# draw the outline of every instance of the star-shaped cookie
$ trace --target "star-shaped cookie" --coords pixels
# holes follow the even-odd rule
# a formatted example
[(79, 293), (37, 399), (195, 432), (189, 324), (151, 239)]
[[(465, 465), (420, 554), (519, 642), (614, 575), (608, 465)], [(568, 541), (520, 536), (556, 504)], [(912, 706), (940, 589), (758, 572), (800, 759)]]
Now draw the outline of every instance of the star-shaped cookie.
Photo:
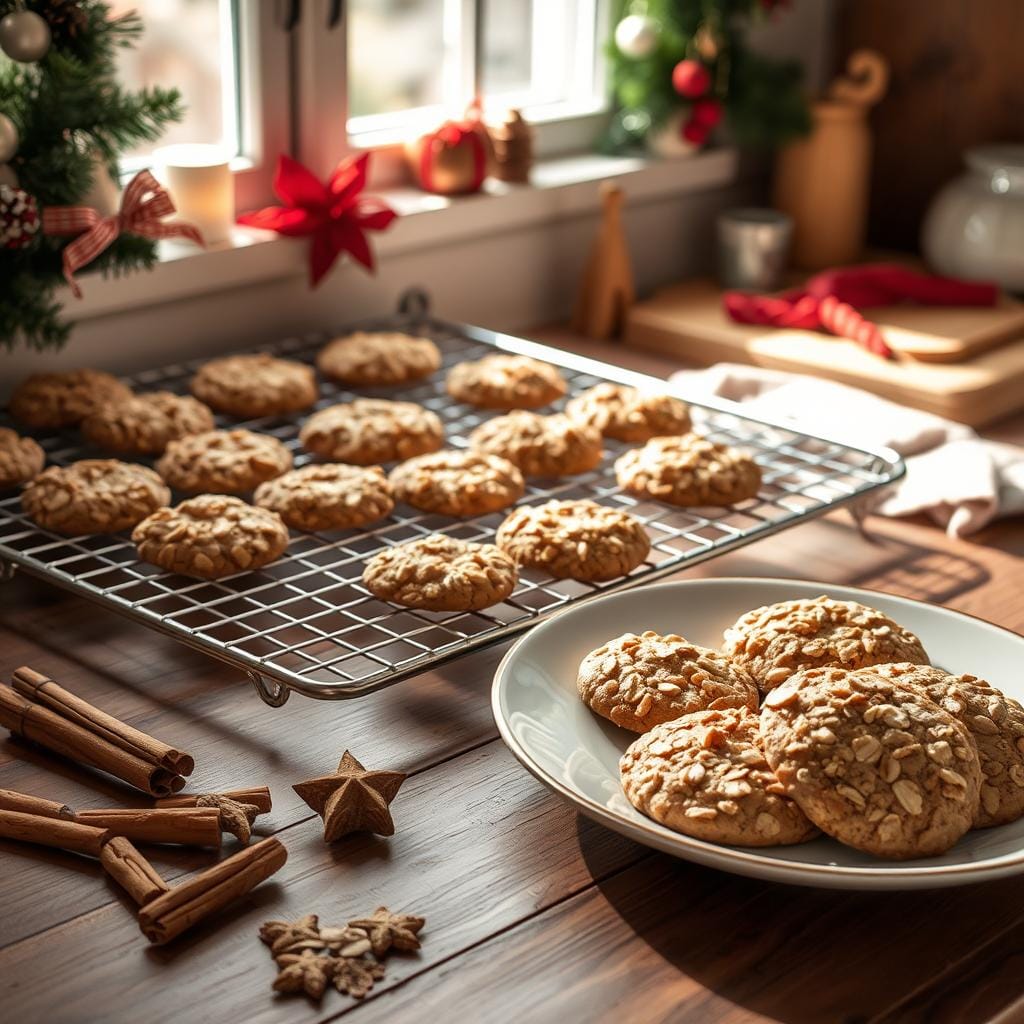
[(324, 842), (331, 843), (351, 832), (364, 831), (387, 836), (394, 834), (395, 829), (389, 808), (406, 776), (402, 773), (390, 771), (368, 771), (347, 749), (335, 774), (313, 779), (294, 785), (293, 789), (324, 821)]

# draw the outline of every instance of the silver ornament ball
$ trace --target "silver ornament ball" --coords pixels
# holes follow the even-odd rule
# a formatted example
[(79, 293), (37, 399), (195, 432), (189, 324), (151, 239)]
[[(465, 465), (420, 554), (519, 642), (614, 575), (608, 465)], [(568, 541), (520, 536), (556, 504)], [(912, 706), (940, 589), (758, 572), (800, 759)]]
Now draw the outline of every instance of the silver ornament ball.
[(659, 36), (659, 26), (656, 20), (646, 15), (632, 14), (622, 19), (615, 28), (614, 37), (616, 47), (624, 56), (639, 60), (650, 56), (657, 47)]
[(30, 63), (43, 59), (51, 46), (51, 32), (48, 24), (43, 17), (32, 11), (22, 9), (12, 12), (0, 20), (0, 48), (11, 59), (21, 63)]
[(0, 163), (5, 163), (11, 160), (17, 152), (19, 143), (19, 137), (16, 127), (9, 117), (0, 112)]

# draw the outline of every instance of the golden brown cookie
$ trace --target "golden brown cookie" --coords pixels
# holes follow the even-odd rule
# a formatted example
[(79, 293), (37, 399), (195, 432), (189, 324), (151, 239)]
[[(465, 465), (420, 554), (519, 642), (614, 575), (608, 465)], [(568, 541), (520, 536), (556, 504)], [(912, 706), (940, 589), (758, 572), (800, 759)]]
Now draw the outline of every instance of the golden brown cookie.
[(691, 422), (687, 404), (678, 399), (664, 394), (648, 394), (627, 386), (603, 381), (567, 402), (565, 412), (572, 418), (595, 427), (605, 436), (627, 442), (645, 442), (657, 436), (680, 435), (690, 432)]
[(254, 495), (255, 504), (276, 511), (288, 526), (307, 531), (346, 529), (369, 524), (389, 514), (394, 506), (387, 479), (381, 467), (365, 467), (331, 463), (309, 465), (288, 472), (259, 486)]
[(19, 436), (15, 431), (5, 427), (0, 427), (0, 490), (9, 489), (28, 482), (41, 472), (45, 464), (45, 453), (39, 444), (31, 438)]
[(292, 467), (292, 456), (285, 446), (274, 437), (242, 429), (210, 431), (172, 441), (156, 464), (156, 469), (166, 482), (176, 490), (192, 493), (206, 492), (239, 493), (250, 491), (261, 483), (279, 476)]
[(446, 383), (448, 393), (457, 400), (480, 408), (505, 410), (538, 408), (557, 400), (566, 393), (567, 387), (561, 372), (553, 365), (522, 355), (500, 353), (486, 356), (478, 360), (458, 363), (448, 373)]
[(444, 449), (440, 451), (419, 456), (402, 463), (390, 473), (390, 482), (394, 497), (418, 509), (438, 514), (461, 517), (480, 515), (500, 510), (514, 503), (524, 494), (525, 486), (522, 475), (516, 466), (501, 457), (471, 450)]
[(66, 467), (52, 466), (40, 473), (23, 491), (21, 501), (26, 514), (40, 527), (68, 536), (113, 533), (130, 528), (157, 509), (169, 503), (172, 495), (159, 476), (148, 467), (112, 460), (89, 459), (76, 462)]
[(752, 457), (738, 450), (691, 433), (679, 436), (653, 438), (642, 447), (628, 451), (615, 461), (616, 478), (621, 488), (631, 493), (681, 506), (717, 506), (732, 505), (756, 496), (761, 482), (761, 471)]
[(190, 386), (192, 393), (215, 410), (245, 419), (274, 415), (281, 415), (307, 408), (315, 402), (318, 392), (313, 368), (300, 362), (277, 358), (265, 353), (235, 355), (216, 359), (203, 365), (192, 379)]
[(762, 751), (757, 715), (744, 708), (695, 712), (659, 725), (633, 742), (619, 761), (624, 792), (632, 804), (644, 814), (671, 829), (707, 841), (741, 846), (758, 847), (798, 844), (813, 838), (819, 833), (798, 806), (784, 795), (784, 789), (770, 768)]
[(92, 444), (103, 449), (120, 453), (151, 455), (161, 454), (169, 442), (190, 435), (212, 430), (215, 426), (213, 414), (208, 407), (194, 398), (165, 391), (157, 391), (135, 395), (123, 400), (104, 402), (82, 421), (80, 428), (84, 437)]
[(352, 402), (336, 405), (320, 410), (307, 420), (301, 429), (300, 440), (304, 447), (321, 458), (360, 465), (371, 465), (405, 459), (440, 449), (444, 439), (444, 426), (436, 414), (415, 403), (370, 399), (358, 399)]
[(856, 602), (835, 600), (822, 595), (814, 599), (797, 599), (758, 608), (746, 613), (725, 631), (722, 651), (749, 670), (764, 694), (801, 669), (830, 666), (856, 668), (891, 662), (909, 662), (928, 665), (929, 659), (919, 639), (882, 612)]
[(56, 429), (76, 425), (104, 401), (123, 401), (132, 396), (132, 390), (108, 373), (89, 369), (79, 369), (68, 371), (33, 375), (24, 380), (15, 390), (10, 399), (9, 412), (18, 421), (35, 429)]
[(170, 572), (203, 579), (218, 579), (241, 572), (258, 569), (274, 561), (286, 550), (289, 540), (288, 530), (276, 512), (250, 505), (237, 498), (218, 494), (204, 494), (182, 502), (174, 508), (162, 508), (138, 524), (131, 536), (141, 559)]
[(331, 341), (318, 353), (317, 366), (324, 375), (343, 383), (370, 386), (391, 385), (412, 382), (429, 376), (441, 366), (441, 355), (433, 340), (397, 332), (368, 332), (360, 331)]
[(1012, 822), (1024, 815), (1024, 707), (985, 681), (971, 675), (953, 675), (931, 666), (900, 663), (875, 666), (874, 671), (886, 678), (917, 688), (965, 726), (976, 742), (982, 773), (980, 803), (973, 827), (984, 828)]
[(721, 652), (697, 646), (680, 636), (647, 631), (641, 634), (626, 633), (590, 652), (581, 662), (577, 678), (577, 688), (583, 702), (596, 713), (622, 727), (635, 732), (645, 732), (655, 726), (698, 711), (745, 707), (756, 712), (760, 698), (756, 685), (743, 669), (733, 665)]
[(520, 564), (543, 571), (557, 578), (571, 578), (587, 581), (605, 581), (627, 574), (643, 562), (649, 552), (650, 542), (643, 524), (625, 511), (586, 500), (552, 500), (542, 505), (517, 507), (504, 521), (497, 532), (496, 543)]
[(563, 414), (541, 415), (532, 412), (517, 410), (482, 423), (469, 434), (470, 445), (476, 450), (500, 456), (513, 463), (526, 476), (555, 477), (578, 474), (594, 469), (601, 461), (603, 454), (601, 435), (595, 428), (580, 424)]
[(917, 689), (884, 677), (873, 669), (822, 668), (802, 671), (767, 695), (759, 719), (766, 757), (788, 795), (820, 829), (844, 843), (882, 858), (905, 859), (937, 855), (950, 848), (971, 826), (977, 812), (981, 774), (977, 749), (968, 729)]
[(505, 600), (514, 590), (517, 580), (515, 561), (494, 545), (474, 543), (437, 534), (385, 549), (369, 560), (363, 572), (363, 582), (372, 594), (380, 599), (409, 607), (437, 611), (465, 611), (482, 609)]

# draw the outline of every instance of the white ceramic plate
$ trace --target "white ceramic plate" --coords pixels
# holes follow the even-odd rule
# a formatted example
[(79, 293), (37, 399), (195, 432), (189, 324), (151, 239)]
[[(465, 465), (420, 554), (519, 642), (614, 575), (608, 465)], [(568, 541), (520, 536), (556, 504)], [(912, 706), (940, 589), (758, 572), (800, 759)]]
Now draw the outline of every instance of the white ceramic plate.
[(604, 597), (566, 610), (527, 633), (509, 652), (497, 670), (492, 691), (492, 708), (501, 736), (521, 763), (538, 779), (591, 818), (643, 844), (686, 859), (731, 872), (801, 885), (855, 889), (911, 889), (974, 883), (1024, 871), (1024, 819), (1003, 827), (970, 832), (941, 857), (899, 862), (884, 862), (825, 838), (796, 846), (761, 849), (722, 846), (681, 835), (638, 813), (621, 793), (618, 758), (635, 736), (592, 713), (578, 698), (574, 678), (584, 654), (626, 631), (677, 633), (703, 646), (718, 646), (724, 628), (747, 610), (778, 601), (826, 594), (837, 599), (853, 599), (880, 609), (920, 636), (934, 664), (952, 672), (968, 672), (985, 678), (1011, 696), (1024, 702), (1024, 638), (988, 623), (946, 609), (872, 591), (792, 580), (727, 578), (652, 585)]

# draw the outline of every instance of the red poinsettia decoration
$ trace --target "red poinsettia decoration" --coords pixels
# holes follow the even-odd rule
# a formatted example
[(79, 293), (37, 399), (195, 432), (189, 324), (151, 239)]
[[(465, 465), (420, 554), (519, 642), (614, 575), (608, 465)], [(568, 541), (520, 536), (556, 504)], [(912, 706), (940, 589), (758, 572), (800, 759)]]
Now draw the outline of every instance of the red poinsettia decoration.
[(287, 236), (312, 236), (310, 255), (310, 283), (314, 288), (329, 271), (340, 254), (346, 252), (373, 273), (374, 257), (365, 232), (386, 229), (398, 215), (382, 200), (364, 195), (370, 154), (364, 154), (341, 161), (325, 185), (304, 165), (286, 155), (280, 155), (273, 185), (274, 192), (285, 205), (266, 208), (238, 216), (238, 223), (274, 231)]

